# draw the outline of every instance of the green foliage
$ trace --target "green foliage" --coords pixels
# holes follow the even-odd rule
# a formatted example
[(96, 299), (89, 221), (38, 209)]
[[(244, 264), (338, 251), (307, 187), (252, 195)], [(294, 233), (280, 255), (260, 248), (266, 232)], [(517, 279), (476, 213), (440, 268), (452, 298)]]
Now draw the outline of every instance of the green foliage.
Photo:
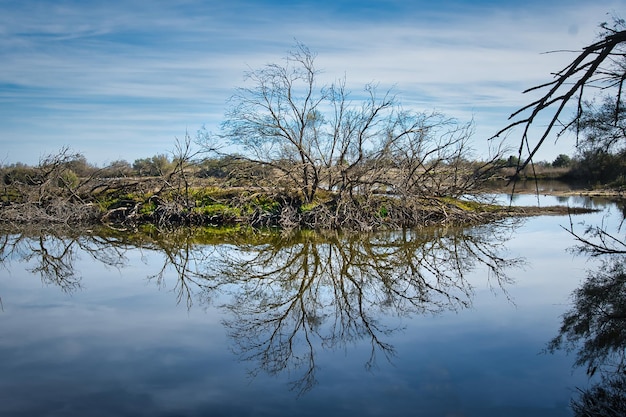
[(127, 206), (131, 206), (140, 203), (146, 202), (150, 196), (150, 194), (126, 193), (120, 193), (116, 191), (106, 193), (99, 196), (98, 201), (100, 208), (104, 211), (120, 207)]
[(201, 178), (206, 178), (210, 177), (219, 178), (228, 178), (231, 174), (232, 168), (236, 160), (234, 156), (226, 156), (226, 157), (215, 159), (206, 159), (201, 162), (200, 161), (198, 173), (197, 175)]
[(160, 155), (155, 155), (149, 158), (138, 159), (134, 161), (133, 168), (139, 176), (164, 176), (173, 169), (173, 165), (168, 156), (164, 154), (158, 154)]
[(452, 206), (454, 206), (464, 211), (469, 212), (490, 212), (500, 210), (501, 208), (500, 206), (473, 201), (463, 200), (447, 197), (443, 197), (439, 200)]
[(261, 195), (254, 197), (250, 203), (251, 206), (259, 208), (266, 212), (273, 213), (277, 212), (280, 208), (280, 203), (276, 201), (265, 195)]
[(559, 154), (552, 163), (552, 166), (557, 168), (570, 166), (572, 162), (571, 158), (568, 155), (564, 154)]
[(520, 161), (518, 157), (516, 156), (510, 155), (506, 162), (506, 166), (509, 167), (517, 167), (520, 163)]
[(153, 201), (149, 201), (143, 204), (142, 204), (139, 210), (139, 213), (143, 215), (149, 215), (153, 214), (157, 207), (156, 203)]
[(86, 157), (80, 154), (76, 154), (71, 157), (71, 159), (64, 163), (64, 167), (70, 170), (74, 173), (79, 177), (85, 177), (91, 175), (96, 169), (91, 165), (87, 161)]
[(614, 182), (618, 182), (626, 176), (626, 153), (614, 154), (601, 150), (587, 151), (582, 153), (576, 165), (573, 169), (571, 175), (576, 178), (579, 178), (593, 184), (608, 184)]
[(190, 191), (190, 197), (195, 203), (195, 207), (201, 207), (209, 205), (216, 203), (218, 198), (219, 198), (220, 190), (216, 188), (203, 188), (201, 189), (194, 189)]
[(34, 185), (38, 183), (39, 178), (39, 174), (35, 168), (26, 165), (21, 163), (17, 163), (7, 167), (3, 169), (3, 180), (4, 184), (9, 185), (16, 183), (20, 183), (28, 185)]
[(76, 188), (79, 183), (79, 179), (77, 175), (74, 171), (70, 170), (66, 170), (59, 175), (58, 182), (58, 187), (68, 187), (72, 189)]
[(98, 176), (100, 177), (111, 178), (129, 177), (134, 175), (133, 168), (129, 162), (125, 160), (118, 160), (112, 162), (106, 167), (101, 170)]
[(320, 204), (317, 202), (311, 202), (309, 203), (302, 204), (299, 208), (299, 211), (302, 213), (310, 212), (311, 211)]

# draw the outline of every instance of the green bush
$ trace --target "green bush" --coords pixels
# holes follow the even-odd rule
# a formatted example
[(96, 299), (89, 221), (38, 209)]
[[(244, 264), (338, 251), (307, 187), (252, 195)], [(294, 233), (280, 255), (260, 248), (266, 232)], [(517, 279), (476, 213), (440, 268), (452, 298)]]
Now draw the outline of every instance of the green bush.
[(72, 189), (76, 188), (79, 183), (79, 179), (75, 172), (71, 170), (67, 170), (62, 172), (59, 177), (57, 183), (58, 187), (68, 187)]
[(30, 185), (35, 185), (38, 181), (39, 175), (36, 169), (22, 164), (16, 164), (3, 169), (3, 180), (6, 185), (10, 185), (16, 183), (20, 183)]

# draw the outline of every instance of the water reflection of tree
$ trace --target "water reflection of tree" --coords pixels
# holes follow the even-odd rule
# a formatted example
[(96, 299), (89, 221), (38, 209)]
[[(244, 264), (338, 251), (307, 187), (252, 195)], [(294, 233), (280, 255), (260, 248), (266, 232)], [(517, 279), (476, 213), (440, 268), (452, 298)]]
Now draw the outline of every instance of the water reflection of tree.
[(150, 280), (154, 280), (160, 288), (166, 288), (167, 277), (171, 269), (175, 270), (176, 281), (173, 291), (176, 295), (177, 304), (184, 301), (188, 309), (192, 307), (194, 294), (200, 297), (204, 302), (208, 302), (211, 298), (212, 293), (215, 288), (212, 281), (207, 279), (206, 268), (212, 264), (211, 259), (214, 245), (198, 245), (192, 229), (178, 229), (164, 235), (158, 234), (154, 236), (151, 244), (163, 258), (163, 263), (158, 272), (148, 277)]
[(626, 416), (626, 271), (624, 263), (626, 258), (622, 255), (604, 261), (599, 270), (590, 272), (585, 283), (573, 293), (573, 308), (564, 315), (559, 335), (550, 342), (548, 350), (552, 352), (561, 349), (576, 352), (575, 366), (585, 366), (589, 377), (597, 375), (600, 381), (587, 390), (582, 390), (579, 398), (573, 401), (572, 406), (577, 416)]
[(81, 233), (58, 232), (7, 234), (0, 243), (0, 262), (20, 259), (32, 263), (31, 272), (39, 274), (44, 282), (57, 285), (65, 291), (74, 291), (80, 287), (82, 277), (76, 267), (77, 260), (86, 253), (96, 261), (108, 266), (121, 267), (127, 262), (126, 253), (131, 248), (154, 252), (163, 256), (162, 266), (148, 278), (165, 288), (170, 278), (176, 280), (172, 288), (178, 301), (190, 308), (194, 302), (211, 303), (216, 295), (224, 296), (221, 307), (230, 313), (224, 323), (233, 341), (233, 349), (240, 358), (253, 364), (253, 374), (264, 372), (274, 375), (287, 371), (297, 373), (291, 385), (302, 394), (316, 383), (316, 351), (338, 349), (366, 341), (370, 347), (365, 367), (372, 368), (379, 354), (390, 360), (395, 351), (387, 337), (401, 328), (391, 324), (390, 317), (433, 314), (446, 310), (464, 309), (472, 303), (473, 288), (466, 278), (469, 272), (480, 266), (484, 267), (493, 286), (504, 290), (509, 281), (504, 269), (518, 264), (521, 260), (504, 258), (505, 244), (514, 228), (509, 221), (468, 229), (449, 230), (429, 229), (419, 232), (404, 231), (379, 234), (355, 234), (300, 232), (286, 236), (275, 232), (233, 233), (217, 233), (194, 229), (179, 229), (166, 234), (124, 233)]
[(559, 333), (548, 345), (548, 350), (552, 352), (561, 349), (576, 352), (575, 366), (584, 366), (590, 377), (596, 376), (599, 381), (586, 390), (581, 390), (579, 398), (573, 400), (572, 407), (576, 416), (626, 416), (626, 241), (619, 237), (618, 233), (609, 231), (606, 224), (589, 226), (582, 234), (577, 234), (570, 225), (570, 231), (578, 243), (574, 249), (577, 253), (594, 257), (602, 257), (601, 265), (597, 270), (589, 271), (586, 281), (572, 294), (573, 306), (563, 317)]
[(77, 272), (75, 265), (81, 254), (87, 254), (95, 260), (106, 266), (121, 267), (124, 263), (124, 250), (118, 245), (112, 245), (108, 239), (98, 236), (85, 234), (62, 228), (55, 228), (44, 232), (28, 230), (17, 233), (0, 235), (0, 264), (4, 265), (14, 258), (29, 263), (28, 270), (32, 273), (40, 276), (44, 284), (57, 286), (66, 292), (73, 292), (81, 287), (82, 276)]
[(588, 374), (593, 375), (598, 369), (609, 368), (620, 373), (625, 372), (626, 326), (626, 272), (624, 268), (624, 258), (620, 257), (603, 262), (601, 270), (590, 273), (583, 285), (573, 293), (574, 307), (564, 315), (559, 335), (552, 340), (549, 346), (550, 349), (564, 348), (572, 350), (577, 349), (577, 359), (575, 365), (586, 366)]
[(384, 320), (390, 316), (436, 313), (446, 309), (465, 308), (471, 304), (472, 288), (465, 275), (482, 263), (498, 286), (504, 286), (508, 280), (503, 270), (521, 261), (502, 257), (500, 253), (505, 240), (501, 224), (480, 228), (450, 231), (432, 230), (428, 233), (402, 232), (373, 235), (342, 235), (337, 233), (293, 235), (289, 238), (277, 237), (275, 242), (225, 248), (220, 257), (219, 275), (214, 276), (222, 287), (230, 286), (234, 299), (224, 307), (233, 315), (225, 323), (234, 342), (235, 351), (241, 359), (255, 364), (253, 374), (263, 371), (273, 375), (286, 371), (301, 375), (292, 380), (293, 388), (303, 394), (315, 384), (316, 346), (333, 350), (361, 341), (368, 341), (370, 353), (365, 365), (369, 368), (375, 365), (377, 355), (381, 354), (388, 359), (394, 355), (394, 347), (386, 342), (386, 337), (399, 329)]

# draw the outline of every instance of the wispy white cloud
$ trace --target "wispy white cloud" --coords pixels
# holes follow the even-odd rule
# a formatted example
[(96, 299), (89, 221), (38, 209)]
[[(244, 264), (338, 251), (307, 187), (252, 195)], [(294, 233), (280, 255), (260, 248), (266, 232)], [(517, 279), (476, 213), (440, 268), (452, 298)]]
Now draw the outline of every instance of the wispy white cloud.
[(579, 2), (564, 8), (564, 3), (532, 3), (523, 8), (515, 6), (483, 6), (475, 2), (457, 2), (457, 7), (446, 10), (426, 8), (432, 1), (410, 8), (411, 2), (386, 2), (387, 9), (376, 11), (367, 1), (352, 13), (339, 2), (326, 5), (304, 1), (296, 3), (236, 1), (226, 3), (193, 1), (173, 2), (44, 2), (29, 0), (21, 2), (0, 2), (0, 124), (0, 143), (8, 161), (35, 162), (40, 154), (50, 152), (66, 144), (84, 152), (89, 159), (100, 163), (120, 158), (133, 159), (166, 151), (188, 128), (192, 133), (205, 123), (210, 130), (217, 130), (233, 88), (243, 83), (243, 71), (280, 60), (298, 39), (318, 53), (317, 65), (324, 70), (322, 79), (329, 82), (345, 74), (351, 88), (357, 92), (367, 82), (379, 82), (382, 89), (395, 86), (403, 103), (419, 110), (436, 108), (463, 119), (474, 118), (481, 137), (503, 125), (508, 114), (528, 99), (520, 94), (523, 89), (546, 80), (550, 73), (564, 66), (572, 56), (564, 53), (540, 55), (553, 49), (578, 49), (593, 39), (598, 23), (610, 12), (624, 6), (624, 1)]

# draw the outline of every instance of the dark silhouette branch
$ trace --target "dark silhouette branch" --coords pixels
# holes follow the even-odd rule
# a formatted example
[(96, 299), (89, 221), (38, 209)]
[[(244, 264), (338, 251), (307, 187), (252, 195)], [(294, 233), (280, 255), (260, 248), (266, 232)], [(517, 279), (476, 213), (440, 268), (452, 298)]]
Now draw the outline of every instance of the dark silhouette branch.
[[(624, 54), (616, 51), (626, 43), (626, 30), (614, 30), (603, 26), (606, 34), (598, 41), (584, 48), (572, 62), (554, 75), (554, 80), (525, 90), (524, 93), (547, 89), (543, 96), (514, 112), (509, 118), (514, 120), (494, 135), (491, 139), (498, 137), (518, 126), (524, 127), (519, 149), (519, 163), (517, 167), (517, 173), (521, 172), (532, 160), (545, 141), (554, 130), (556, 126), (560, 124), (560, 130), (557, 134), (557, 138), (572, 126), (577, 125), (583, 114), (582, 102), (585, 89), (590, 88), (604, 89), (617, 87), (616, 102), (620, 104), (626, 72), (621, 68), (618, 72), (602, 70), (602, 65), (616, 57), (623, 58)], [(530, 129), (536, 122), (537, 116), (551, 110), (553, 111), (547, 125), (543, 130), (537, 142), (533, 147), (530, 143)], [(574, 118), (569, 122), (562, 124), (560, 119), (565, 108), (574, 98), (577, 102), (577, 108)], [(529, 116), (516, 120), (515, 118), (530, 110)], [(524, 147), (528, 150), (527, 158), (522, 158)]]

